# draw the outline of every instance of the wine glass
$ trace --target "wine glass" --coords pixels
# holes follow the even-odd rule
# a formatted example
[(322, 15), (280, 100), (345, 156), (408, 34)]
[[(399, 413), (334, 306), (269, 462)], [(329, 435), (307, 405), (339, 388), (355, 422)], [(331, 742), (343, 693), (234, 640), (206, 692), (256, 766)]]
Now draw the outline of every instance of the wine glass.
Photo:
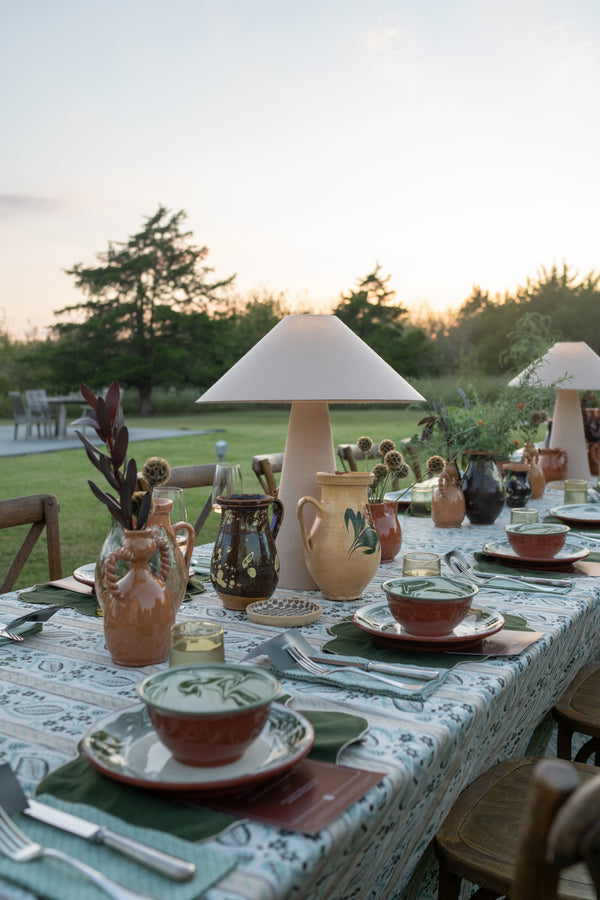
[(211, 498), (211, 502), (212, 508), (216, 513), (221, 514), (221, 508), (217, 501), (218, 496), (228, 496), (235, 494), (243, 493), (243, 481), (240, 465), (232, 464), (218, 463), (215, 468)]
[[(173, 505), (169, 516), (172, 527), (181, 522), (187, 522), (187, 516), (183, 489), (179, 487), (158, 486), (153, 488), (153, 497), (159, 499), (166, 499), (171, 500)], [(179, 531), (175, 533), (176, 542), (184, 554), (189, 538), (187, 531)]]

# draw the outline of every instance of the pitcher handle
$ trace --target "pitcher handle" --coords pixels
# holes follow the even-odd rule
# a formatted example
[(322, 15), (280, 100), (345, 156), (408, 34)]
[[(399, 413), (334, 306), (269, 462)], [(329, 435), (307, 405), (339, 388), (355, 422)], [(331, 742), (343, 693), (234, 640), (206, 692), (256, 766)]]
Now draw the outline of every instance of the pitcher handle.
[(271, 505), (273, 509), (273, 515), (270, 524), (270, 528), (273, 538), (276, 538), (282, 523), (284, 515), (284, 510), (283, 503), (277, 497), (273, 497)]
[(308, 534), (303, 510), (306, 504), (312, 504), (321, 514), (323, 510), (323, 505), (317, 500), (310, 496), (304, 496), (298, 501), (297, 512), (301, 535), (305, 551), (308, 553), (313, 549)]
[(185, 531), (187, 534), (187, 540), (184, 553), (183, 554), (187, 570), (189, 571), (191, 560), (196, 538), (196, 534), (192, 525), (188, 522), (182, 521), (171, 526), (176, 536), (178, 531)]

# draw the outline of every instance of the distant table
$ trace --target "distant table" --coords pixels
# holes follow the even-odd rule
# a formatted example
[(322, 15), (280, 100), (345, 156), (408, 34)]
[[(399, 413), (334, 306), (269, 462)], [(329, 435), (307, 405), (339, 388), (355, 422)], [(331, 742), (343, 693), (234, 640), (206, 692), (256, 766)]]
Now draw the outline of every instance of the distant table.
[(56, 406), (57, 410), (55, 434), (58, 439), (64, 439), (66, 435), (66, 427), (67, 405), (76, 403), (84, 406), (84, 401), (79, 393), (72, 393), (72, 394), (53, 396), (47, 396), (47, 402), (52, 406)]

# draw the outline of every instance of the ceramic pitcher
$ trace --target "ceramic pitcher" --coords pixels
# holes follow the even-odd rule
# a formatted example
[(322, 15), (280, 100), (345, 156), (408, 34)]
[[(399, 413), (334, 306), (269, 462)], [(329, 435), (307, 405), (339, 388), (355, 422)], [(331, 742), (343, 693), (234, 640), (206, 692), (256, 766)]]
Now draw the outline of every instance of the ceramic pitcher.
[[(249, 603), (270, 598), (276, 589), (279, 579), (279, 560), (276, 549), (275, 540), (283, 518), (283, 506), (280, 500), (269, 495), (255, 494), (235, 494), (216, 498), (222, 510), (220, 528), (213, 550), (210, 571), (211, 583), (227, 609), (244, 610)], [(269, 514), (271, 508), (274, 512), (269, 522)]]
[[(123, 544), (110, 554), (106, 561), (104, 573), (105, 590), (103, 604), (105, 641), (114, 663), (125, 666), (137, 667), (160, 663), (169, 658), (170, 629), (175, 620), (175, 606), (165, 580), (170, 566), (168, 542), (152, 534), (150, 529), (124, 531)], [(161, 565), (159, 576), (153, 575), (148, 568), (149, 560), (158, 549), (160, 555)], [(116, 567), (122, 563), (129, 565), (128, 571), (119, 579)]]
[(556, 481), (560, 481), (566, 478), (568, 457), (567, 452), (565, 448), (542, 448), (540, 451), (540, 464), (542, 468), (546, 482)]
[[(169, 553), (170, 565), (167, 577), (167, 584), (172, 595), (177, 610), (181, 606), (187, 585), (192, 554), (194, 547), (196, 536), (193, 526), (189, 523), (184, 521), (171, 524), (170, 517), (173, 505), (173, 500), (155, 497), (153, 501), (153, 509), (148, 519), (147, 526), (153, 530), (157, 529), (159, 536), (165, 538), (169, 545)], [(184, 543), (179, 544), (179, 535), (181, 531), (186, 532), (183, 536)]]
[[(316, 482), (321, 485), (321, 500), (306, 496), (299, 500), (297, 510), (307, 568), (326, 599), (335, 600), (354, 600), (361, 597), (364, 589), (374, 576), (380, 563), (381, 546), (368, 509), (368, 487), (372, 480), (372, 475), (368, 473), (348, 472), (321, 473), (316, 474)], [(313, 506), (317, 514), (309, 533), (306, 524), (304, 512), (306, 506)]]

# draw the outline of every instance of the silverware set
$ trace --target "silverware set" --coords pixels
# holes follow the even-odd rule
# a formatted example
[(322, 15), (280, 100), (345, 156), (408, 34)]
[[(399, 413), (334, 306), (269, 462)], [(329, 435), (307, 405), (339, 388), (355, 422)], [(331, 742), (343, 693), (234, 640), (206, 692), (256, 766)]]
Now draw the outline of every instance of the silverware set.
[(453, 573), (465, 577), (481, 587), (492, 586), (490, 583), (496, 580), (511, 581), (531, 586), (536, 591), (548, 593), (556, 593), (554, 587), (571, 587), (573, 583), (571, 579), (556, 579), (528, 576), (517, 576), (508, 574), (482, 573), (473, 571), (470, 563), (461, 551), (456, 548), (444, 554), (444, 560)]

